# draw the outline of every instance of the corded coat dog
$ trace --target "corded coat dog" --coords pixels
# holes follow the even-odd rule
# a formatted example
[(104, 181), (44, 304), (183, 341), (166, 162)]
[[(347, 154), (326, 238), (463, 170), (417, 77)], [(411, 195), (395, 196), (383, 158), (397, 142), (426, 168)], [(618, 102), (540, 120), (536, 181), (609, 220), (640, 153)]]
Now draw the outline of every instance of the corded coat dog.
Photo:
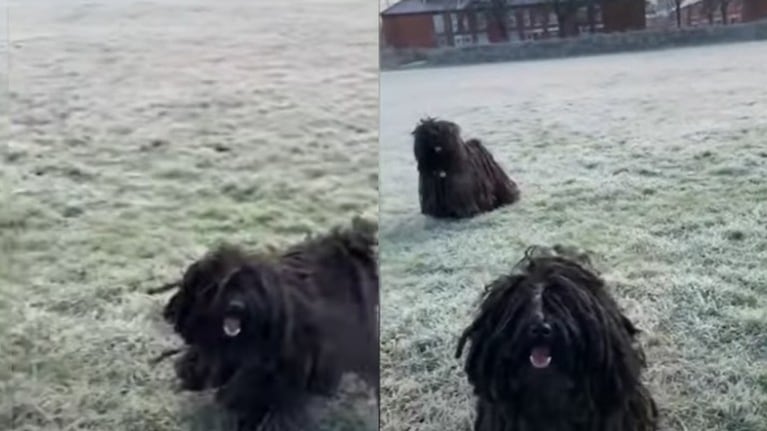
[(414, 152), (419, 174), (419, 193), (421, 213), (437, 218), (467, 218), (516, 202), (520, 195), (518, 187), (507, 175), (480, 141), (476, 139), (462, 140), (459, 126), (453, 122), (428, 118), (421, 121), (412, 133), (414, 137)]
[(216, 400), (239, 416), (239, 430), (282, 429), (303, 411), (307, 400), (315, 396), (329, 396), (337, 391), (343, 373), (356, 373), (378, 392), (378, 320), (377, 227), (372, 223), (356, 218), (350, 229), (336, 229), (324, 236), (308, 239), (278, 255), (249, 254), (236, 247), (222, 246), (188, 267), (180, 281), (156, 290), (167, 290), (176, 285), (179, 289), (164, 308), (164, 317), (187, 344), (187, 348), (176, 362), (176, 372), (185, 390), (216, 389)]
[(477, 397), (474, 431), (653, 431), (657, 430), (658, 414), (656, 404), (639, 377), (646, 363), (644, 353), (636, 338), (639, 331), (623, 313), (608, 292), (604, 283), (585, 258), (576, 259), (559, 246), (553, 249), (530, 248), (515, 271), (492, 282), (486, 289), (478, 315), (460, 338), (455, 356), (461, 357), (466, 343), (470, 342), (464, 369)]

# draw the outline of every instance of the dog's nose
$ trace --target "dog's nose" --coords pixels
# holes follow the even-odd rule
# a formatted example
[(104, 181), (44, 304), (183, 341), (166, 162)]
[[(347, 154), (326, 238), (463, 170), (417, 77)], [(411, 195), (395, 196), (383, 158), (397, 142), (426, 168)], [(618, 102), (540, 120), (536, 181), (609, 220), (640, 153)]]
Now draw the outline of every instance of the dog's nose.
[(552, 329), (550, 324), (546, 322), (542, 322), (531, 326), (530, 331), (530, 335), (535, 338), (549, 338), (552, 334)]

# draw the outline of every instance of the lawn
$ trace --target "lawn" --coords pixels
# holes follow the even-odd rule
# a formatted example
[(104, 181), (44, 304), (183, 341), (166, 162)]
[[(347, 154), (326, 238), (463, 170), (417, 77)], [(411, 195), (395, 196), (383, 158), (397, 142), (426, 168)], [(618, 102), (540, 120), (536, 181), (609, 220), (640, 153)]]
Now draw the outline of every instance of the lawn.
[[(640, 328), (649, 363), (645, 378), (663, 412), (663, 430), (767, 431), (767, 115), (767, 42), (605, 56), (382, 73), (381, 82), (380, 198), (382, 303), (382, 430), (453, 431), (470, 429), (473, 413), (472, 394), (459, 361), (452, 358), (458, 336), (471, 319), (484, 284), (509, 270), (529, 244), (569, 243), (588, 249), (626, 312)], [(419, 215), (416, 174), (410, 131), (425, 114), (459, 122), (466, 136), (480, 137), (523, 190), (519, 204), (461, 222), (436, 221)]]
[[(350, 220), (354, 214), (377, 215), (377, 36), (373, 28), (376, 5), (347, 0), (300, 0), (296, 2), (229, 0), (83, 1), (23, 0), (10, 4), (8, 30), (11, 44), (0, 49), (11, 58), (2, 62), (0, 104), (11, 119), (0, 124), (0, 257), (0, 326), (3, 332), (0, 359), (0, 428), (30, 431), (55, 430), (169, 431), (182, 429), (212, 431), (227, 429), (228, 419), (209, 404), (209, 397), (177, 393), (170, 361), (153, 368), (147, 362), (161, 350), (180, 344), (158, 317), (167, 296), (148, 296), (145, 290), (178, 277), (186, 265), (220, 241), (236, 242), (252, 248), (286, 245)], [(377, 408), (366, 390), (352, 381), (321, 418), (325, 430), (376, 430)]]

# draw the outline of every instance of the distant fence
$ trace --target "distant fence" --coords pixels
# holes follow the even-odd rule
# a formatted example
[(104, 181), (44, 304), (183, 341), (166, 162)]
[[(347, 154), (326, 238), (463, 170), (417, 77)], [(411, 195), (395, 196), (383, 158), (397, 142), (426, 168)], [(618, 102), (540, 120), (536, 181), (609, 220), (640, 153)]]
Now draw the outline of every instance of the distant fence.
[(767, 19), (757, 22), (722, 25), (716, 25), (677, 29), (648, 30), (603, 34), (592, 34), (569, 38), (469, 46), (456, 48), (396, 50), (382, 48), (380, 65), (382, 69), (393, 69), (458, 65), (557, 58), (659, 49), (710, 44), (767, 40)]

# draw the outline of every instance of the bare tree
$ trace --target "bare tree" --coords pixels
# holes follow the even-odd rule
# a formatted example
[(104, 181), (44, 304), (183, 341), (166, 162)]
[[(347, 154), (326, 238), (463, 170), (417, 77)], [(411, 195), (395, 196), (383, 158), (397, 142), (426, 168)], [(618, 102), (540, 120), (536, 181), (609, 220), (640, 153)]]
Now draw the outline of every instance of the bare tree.
[[(554, 12), (557, 17), (558, 27), (558, 34), (561, 39), (568, 35), (568, 26), (570, 26), (579, 9), (582, 4), (581, 0), (551, 0), (552, 7)], [(589, 0), (591, 4), (593, 2)]]
[(588, 20), (589, 30), (592, 34), (596, 32), (596, 13), (595, 0), (587, 0), (587, 16)]
[(681, 6), (682, 0), (674, 0), (675, 6), (676, 15), (677, 27), (681, 29)]
[(701, 7), (702, 7), (702, 11), (706, 16), (710, 25), (714, 23), (714, 17), (716, 10), (718, 6), (719, 0), (703, 0)]
[(507, 41), (509, 40), (508, 18), (509, 8), (505, 0), (490, 0), (490, 4), (487, 10), (488, 14), (488, 22), (492, 22), (496, 27), (502, 40)]
[(728, 8), (730, 1), (731, 0), (719, 0), (719, 5), (722, 18), (722, 23), (726, 25), (727, 23), (728, 25)]

